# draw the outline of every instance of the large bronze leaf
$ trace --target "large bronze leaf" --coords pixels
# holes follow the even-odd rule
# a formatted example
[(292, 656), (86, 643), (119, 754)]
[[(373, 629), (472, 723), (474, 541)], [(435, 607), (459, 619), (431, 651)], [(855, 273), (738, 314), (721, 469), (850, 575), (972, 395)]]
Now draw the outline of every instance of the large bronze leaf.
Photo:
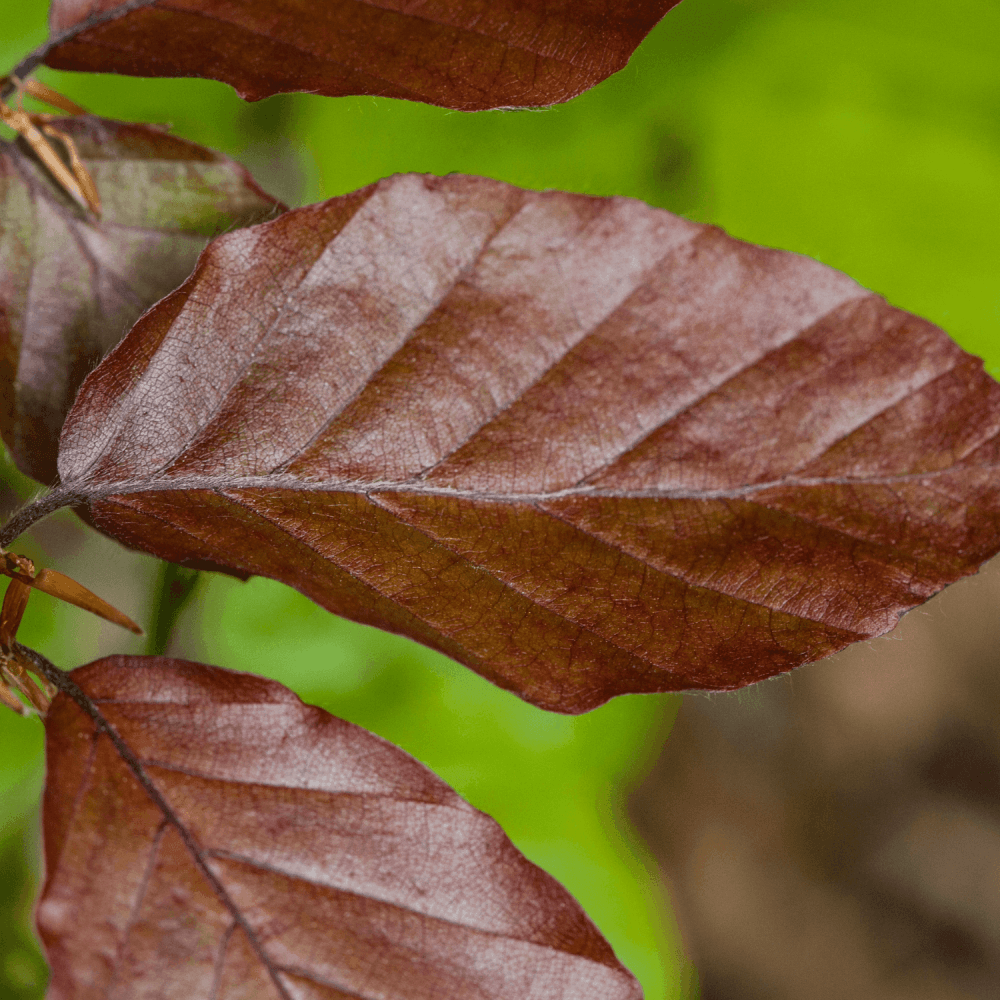
[(87, 505), (96, 523), (111, 536), (172, 561), (209, 563), (285, 581), (336, 613), (414, 637), (545, 708), (578, 713), (624, 692), (736, 688), (892, 628), (902, 614), (1000, 549), (1000, 478), (997, 473), (1000, 387), (937, 327), (890, 306), (839, 272), (797, 255), (756, 247), (629, 199), (528, 192), (482, 178), (408, 175), (219, 238), (207, 249), (190, 281), (148, 313), (86, 382), (64, 429), (60, 458), (61, 489), (12, 520), (0, 539), (5, 544), (43, 512), (67, 503)]
[(221, 155), (147, 126), (108, 121), (91, 116), (58, 120), (52, 124), (73, 141), (103, 200), (101, 219), (85, 214), (56, 184), (26, 146), (0, 143), (0, 431), (20, 469), (45, 484), (55, 481), (58, 440), (62, 424), (82, 380), (146, 308), (177, 287), (188, 276), (207, 241), (221, 232), (267, 219), (282, 207), (259, 189), (243, 167)]
[(393, 1000), (639, 1000), (639, 987), (565, 888), (520, 855), (493, 820), (474, 809), (417, 761), (374, 735), (307, 705), (274, 681), (165, 658), (112, 657), (73, 671), (70, 676), (98, 710), (95, 719), (64, 694), (56, 698), (45, 721), (48, 739), (44, 821), (47, 880), (38, 909), (38, 925), (52, 965), (51, 997), (334, 998)]
[(58, 68), (149, 76), (207, 76), (231, 84), (244, 98), (257, 99), (280, 92), (307, 91), (334, 96), (360, 94), (405, 98), (469, 111), (501, 107), (541, 106), (568, 100), (622, 68), (645, 35), (678, 0), (489, 0), (142, 0), (53, 0), (50, 20), (55, 45), (47, 52), (46, 63)]

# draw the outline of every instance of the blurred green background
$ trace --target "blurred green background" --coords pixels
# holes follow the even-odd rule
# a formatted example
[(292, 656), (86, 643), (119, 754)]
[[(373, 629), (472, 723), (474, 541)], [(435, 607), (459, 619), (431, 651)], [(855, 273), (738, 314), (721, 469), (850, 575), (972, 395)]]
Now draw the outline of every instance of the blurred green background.
[[(892, 302), (933, 319), (1000, 375), (1000, 9), (995, 0), (826, 0), (684, 0), (647, 39), (624, 72), (569, 104), (542, 111), (465, 114), (381, 99), (288, 96), (248, 106), (223, 85), (205, 81), (149, 81), (40, 71), (37, 76), (102, 116), (171, 124), (177, 133), (241, 158), (271, 191), (295, 205), (337, 195), (396, 171), (475, 172), (530, 187), (634, 196), (759, 243), (804, 252), (848, 273)], [(340, 621), (277, 583), (201, 577), (173, 629), (170, 652), (279, 678), (306, 699), (381, 734), (420, 758), (475, 804), (498, 819), (521, 850), (569, 886), (643, 985), (649, 1000), (698, 995), (649, 856), (627, 821), (626, 801), (668, 733), (677, 698), (623, 697), (581, 719), (547, 715), (492, 687), (450, 661), (405, 641)], [(28, 927), (38, 868), (37, 803), (42, 777), (42, 726), (6, 713), (0, 716), (0, 998), (41, 997), (46, 973)], [(151, 560), (127, 553), (63, 515), (41, 525), (18, 549), (75, 576), (145, 624), (174, 584)], [(29, 611), (21, 637), (67, 668), (109, 652), (143, 651), (137, 640), (37, 595)], [(0, 71), (5, 71), (45, 38), (46, 1), (6, 4), (0, 38)], [(33, 486), (5, 465), (1, 505), (7, 513)]]

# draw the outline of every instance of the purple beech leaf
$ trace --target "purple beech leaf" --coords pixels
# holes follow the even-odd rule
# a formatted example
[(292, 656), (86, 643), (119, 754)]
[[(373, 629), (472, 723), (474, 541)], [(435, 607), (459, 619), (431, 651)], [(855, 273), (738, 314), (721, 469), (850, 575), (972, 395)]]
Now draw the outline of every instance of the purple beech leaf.
[(52, 965), (50, 999), (151, 995), (226, 998), (343, 998), (384, 1000), (641, 1000), (640, 988), (566, 889), (519, 854), (494, 821), (473, 808), (416, 760), (378, 737), (302, 702), (288, 689), (272, 681), (189, 662), (156, 657), (110, 657), (69, 674), (101, 718), (96, 719), (65, 694), (57, 695), (46, 717), (47, 771), (43, 823), (47, 878), (37, 912), (38, 926)]
[(592, 0), (350, 0), (129, 0), (53, 0), (50, 17), (52, 39), (44, 61), (56, 68), (147, 76), (208, 77), (228, 83), (251, 101), (280, 92), (303, 91), (328, 95), (375, 95), (421, 101), (467, 111), (504, 107), (537, 107), (569, 100), (624, 67), (641, 40), (678, 0), (637, 0), (627, 3)]
[(62, 487), (8, 523), (2, 543), (62, 504), (82, 505), (104, 533), (170, 561), (207, 563), (285, 581), (335, 613), (413, 637), (546, 709), (581, 713), (621, 693), (740, 687), (893, 628), (900, 615), (1000, 550), (1000, 387), (937, 327), (891, 306), (844, 275), (805, 257), (752, 245), (629, 199), (529, 192), (479, 177), (406, 175), (214, 240), (187, 283), (152, 309), (85, 383), (63, 432), (59, 462)]

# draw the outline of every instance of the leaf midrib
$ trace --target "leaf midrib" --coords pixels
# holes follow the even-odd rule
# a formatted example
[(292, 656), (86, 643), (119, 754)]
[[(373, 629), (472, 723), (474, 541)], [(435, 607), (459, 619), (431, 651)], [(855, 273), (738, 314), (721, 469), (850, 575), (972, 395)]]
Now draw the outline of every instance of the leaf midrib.
[(774, 489), (791, 487), (809, 489), (831, 486), (839, 487), (892, 485), (938, 479), (971, 470), (1000, 471), (1000, 463), (970, 465), (950, 465), (946, 468), (916, 472), (869, 476), (786, 477), (738, 486), (700, 489), (688, 487), (600, 488), (584, 485), (549, 491), (525, 492), (491, 490), (429, 485), (419, 480), (386, 481), (374, 480), (311, 480), (285, 474), (242, 476), (204, 474), (198, 475), (140, 477), (116, 480), (93, 479), (64, 483), (45, 499), (62, 497), (59, 507), (98, 501), (113, 496), (152, 492), (272, 490), (363, 495), (382, 493), (403, 493), (452, 499), (498, 503), (537, 504), (567, 499), (692, 500), (704, 501), (747, 498)]

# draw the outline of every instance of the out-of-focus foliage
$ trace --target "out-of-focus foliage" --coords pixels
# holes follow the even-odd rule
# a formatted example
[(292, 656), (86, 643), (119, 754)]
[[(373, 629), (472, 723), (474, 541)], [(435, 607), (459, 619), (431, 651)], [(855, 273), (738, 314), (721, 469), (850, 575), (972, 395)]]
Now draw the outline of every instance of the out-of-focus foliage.
[[(715, 222), (741, 238), (810, 254), (943, 327), (1000, 374), (1000, 73), (995, 56), (1000, 38), (1000, 9), (993, 0), (882, 0), (684, 0), (642, 45), (627, 70), (580, 98), (551, 110), (467, 115), (398, 101), (295, 96), (245, 106), (224, 86), (203, 81), (138, 81), (43, 72), (44, 79), (100, 115), (172, 123), (179, 134), (243, 159), (270, 193), (296, 204), (340, 194), (397, 171), (478, 173), (526, 186), (634, 196), (701, 221)], [(301, 695), (404, 746), (501, 823), (520, 849), (567, 885), (642, 982), (649, 1000), (680, 996), (684, 977), (655, 915), (658, 893), (638, 842), (624, 823), (620, 802), (663, 732), (666, 699), (630, 696), (577, 719), (544, 715), (440, 657), (399, 640), (339, 621), (278, 585), (256, 579), (245, 585), (222, 578), (201, 581), (184, 616), (174, 653), (277, 676)], [(151, 561), (122, 555), (110, 542), (89, 541), (68, 517), (41, 526), (24, 550), (44, 565), (57, 565), (145, 624), (156, 570)], [(64, 666), (81, 663), (103, 653), (140, 651), (131, 638), (37, 596), (29, 607), (22, 637)], [(0, 824), (5, 831), (38, 792), (41, 743), (40, 726), (8, 715), (0, 720)], [(45, 2), (24, 0), (5, 13), (0, 70), (9, 67), (44, 37)], [(296, 675), (278, 669), (292, 646), (301, 651)], [(195, 639), (201, 615), (225, 642)], [(337, 685), (328, 684), (332, 663), (340, 664)], [(21, 877), (4, 867), (4, 881)]]
[(7, 1000), (26, 1000), (40, 995), (47, 973), (44, 960), (31, 933), (29, 920), (36, 888), (34, 873), (38, 865), (36, 832), (31, 821), (22, 820), (3, 828), (0, 844), (0, 965), (0, 996)]
[(904, 619), (894, 636), (852, 649), (746, 692), (746, 698), (686, 699), (659, 763), (633, 801), (633, 810), (668, 875), (687, 944), (698, 966), (704, 1000), (824, 1000), (842, 997), (877, 997), (881, 1000), (994, 1000), (1000, 974), (1000, 719), (1000, 641), (995, 614), (1000, 596), (1000, 561), (993, 560), (978, 575), (959, 582)]

